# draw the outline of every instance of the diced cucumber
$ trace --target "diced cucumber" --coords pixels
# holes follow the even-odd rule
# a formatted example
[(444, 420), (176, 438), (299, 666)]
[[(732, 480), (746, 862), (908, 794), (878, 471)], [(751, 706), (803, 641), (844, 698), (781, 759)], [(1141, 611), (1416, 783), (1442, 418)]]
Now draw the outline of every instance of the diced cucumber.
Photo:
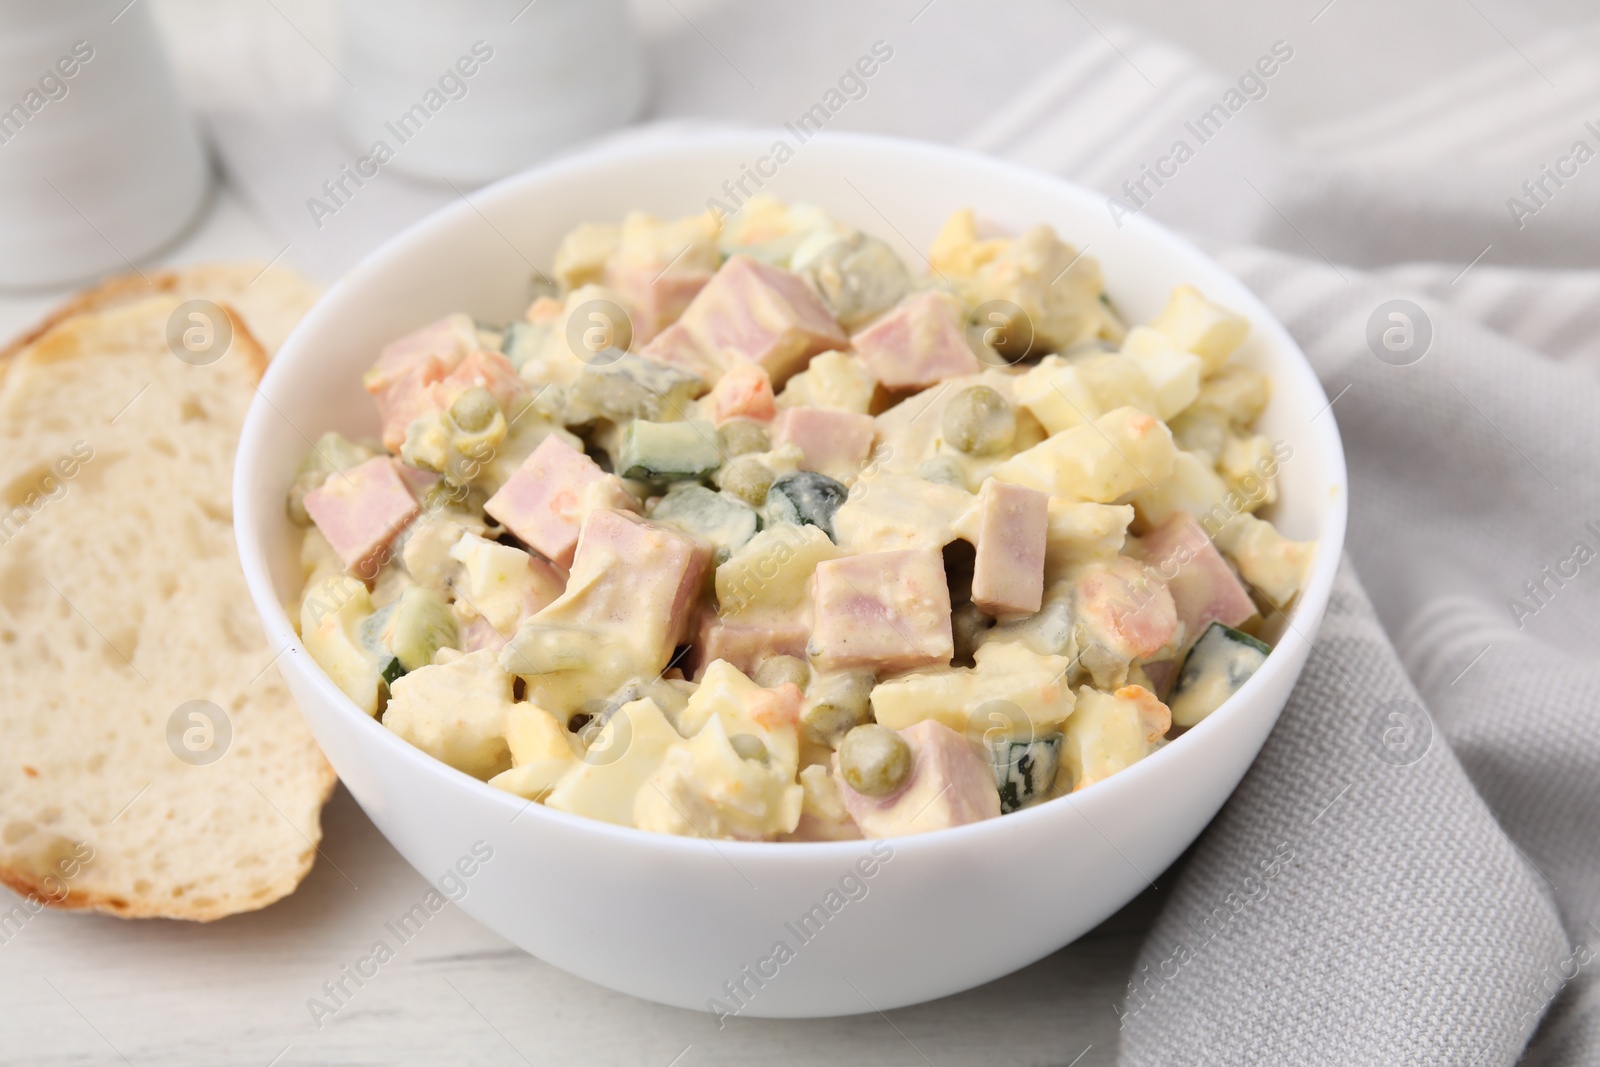
[(780, 477), (772, 485), (766, 497), (767, 521), (769, 525), (784, 523), (817, 526), (833, 541), (833, 517), (848, 495), (848, 489), (841, 483), (820, 473), (809, 471), (797, 471)]
[(302, 459), (286, 500), (286, 513), (292, 521), (301, 526), (312, 525), (303, 504), (305, 494), (321, 486), (332, 473), (345, 471), (356, 466), (377, 454), (374, 450), (351, 440), (336, 432), (330, 431), (321, 436), (311, 450)]
[(714, 430), (709, 422), (658, 422), (635, 420), (628, 424), (615, 463), (616, 470), (624, 478), (657, 483), (704, 480), (721, 466), (722, 458), (715, 444)]
[(443, 647), (455, 647), (459, 639), (458, 625), (449, 605), (437, 592), (419, 585), (407, 586), (396, 601), (380, 609), (362, 623), (360, 640), (383, 662), (382, 675), (387, 684), (408, 672), (430, 664), (436, 652)]
[(301, 473), (315, 471), (327, 474), (336, 471), (346, 471), (368, 460), (376, 454), (373, 450), (334, 431), (329, 431), (320, 436), (310, 453), (306, 455), (300, 466)]
[(1000, 797), (1001, 814), (1013, 812), (1045, 798), (1056, 776), (1064, 736), (1056, 731), (1026, 740), (999, 738), (985, 744), (993, 768)]
[(734, 551), (749, 541), (760, 528), (759, 517), (753, 508), (732, 496), (711, 490), (697, 483), (678, 483), (662, 497), (651, 512), (651, 518), (671, 523), (716, 546), (716, 564), (724, 562)]
[(408, 672), (431, 663), (436, 652), (442, 647), (458, 647), (459, 631), (455, 617), (446, 601), (436, 592), (421, 586), (411, 586), (404, 591), (398, 601), (387, 636), (390, 648)]
[(1194, 645), (1182, 665), (1168, 700), (1174, 726), (1191, 727), (1200, 722), (1240, 689), (1265, 661), (1271, 650), (1270, 646), (1252, 636), (1218, 622), (1213, 622)]
[(630, 353), (609, 351), (582, 370), (571, 388), (568, 403), (568, 420), (573, 423), (600, 417), (619, 423), (634, 419), (669, 422), (682, 419), (690, 401), (705, 392), (707, 386), (700, 378), (681, 370), (652, 362)]
[(505, 330), (501, 338), (500, 349), (514, 367), (518, 369), (541, 350), (550, 332), (549, 326), (520, 320), (511, 323)]

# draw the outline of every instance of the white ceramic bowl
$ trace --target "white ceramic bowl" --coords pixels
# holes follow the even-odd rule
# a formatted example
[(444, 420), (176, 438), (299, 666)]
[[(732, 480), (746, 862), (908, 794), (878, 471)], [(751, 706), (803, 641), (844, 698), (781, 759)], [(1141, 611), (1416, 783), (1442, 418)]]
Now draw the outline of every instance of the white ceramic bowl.
[(297, 531), (284, 519), (284, 495), (310, 439), (329, 429), (370, 436), (378, 423), (359, 379), (384, 342), (453, 310), (487, 321), (508, 321), (525, 308), (532, 265), (547, 269), (560, 237), (578, 221), (615, 219), (631, 208), (672, 216), (694, 212), (789, 134), (756, 130), (586, 155), (510, 178), (409, 228), (361, 263), (312, 310), (276, 357), (247, 420), (236, 461), (236, 536), (249, 585), (292, 693), (342, 780), (373, 821), (413, 866), (435, 883), (459, 864), (474, 873), (448, 882), (466, 913), (547, 962), (599, 984), (663, 1003), (704, 1010), (712, 999), (753, 1016), (805, 1017), (888, 1009), (950, 994), (1015, 971), (1087, 932), (1150, 884), (1198, 835), (1242, 778), (1280, 713), (1318, 630), (1342, 547), (1346, 516), (1346, 474), (1337, 430), (1324, 391), (1288, 333), (1243, 285), (1190, 245), (1140, 216), (1114, 225), (1100, 197), (1041, 173), (941, 147), (866, 135), (822, 135), (807, 142), (765, 182), (768, 192), (818, 205), (893, 244), (915, 266), (950, 210), (967, 205), (1012, 228), (1044, 221), (1101, 260), (1109, 292), (1133, 322), (1155, 314), (1174, 285), (1190, 282), (1253, 322), (1244, 358), (1273, 375), (1274, 392), (1260, 429), (1292, 446), (1274, 516), (1287, 535), (1321, 541), (1313, 571), (1274, 652), (1239, 694), (1181, 739), (1104, 782), (1039, 807), (957, 829), (878, 843), (870, 878), (858, 871), (873, 842), (785, 844), (719, 842), (644, 833), (529, 805), (430, 758), (363, 714), (332, 684), (300, 645), (282, 605), (297, 591)]

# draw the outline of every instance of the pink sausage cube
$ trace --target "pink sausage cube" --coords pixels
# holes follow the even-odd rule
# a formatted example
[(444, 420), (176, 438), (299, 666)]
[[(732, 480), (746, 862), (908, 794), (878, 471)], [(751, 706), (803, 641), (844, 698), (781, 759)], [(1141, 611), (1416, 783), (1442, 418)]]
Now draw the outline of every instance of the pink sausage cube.
[(383, 348), (377, 361), (364, 375), (363, 383), (370, 393), (380, 391), (431, 359), (444, 363), (448, 372), (478, 345), (473, 320), (465, 314), (455, 313), (421, 328), (394, 341)]
[(626, 510), (596, 509), (585, 519), (565, 593), (534, 617), (541, 622), (625, 630), (630, 643), (650, 650), (650, 670), (665, 669), (676, 646), (684, 640), (695, 621), (693, 609), (700, 597), (711, 558), (711, 548), (674, 528), (650, 522)]
[(1194, 517), (1181, 511), (1140, 540), (1139, 551), (1146, 564), (1165, 582), (1174, 602), (1179, 620), (1185, 624), (1185, 641), (1193, 643), (1214, 620), (1234, 628), (1256, 616), (1257, 610), (1246, 588)]
[(711, 279), (712, 272), (698, 268), (673, 268), (671, 264), (650, 263), (619, 265), (614, 263), (607, 266), (605, 273), (605, 284), (619, 293), (630, 308), (634, 345), (644, 345), (677, 320), (689, 304)]
[(400, 476), (416, 498), (420, 501), (424, 501), (428, 493), (439, 481), (441, 477), (438, 473), (423, 470), (401, 463), (398, 467)]
[(709, 396), (712, 421), (719, 427), (730, 420), (741, 418), (764, 422), (772, 420), (776, 414), (775, 399), (771, 381), (766, 371), (756, 364), (740, 361), (731, 366), (716, 382)]
[(1172, 595), (1166, 583), (1146, 565), (1129, 557), (1120, 556), (1084, 567), (1076, 578), (1075, 609), (1081, 626), (1089, 628), (1104, 644), (1126, 660), (1149, 659), (1168, 645), (1177, 633), (1179, 622)]
[(498, 651), (507, 644), (508, 639), (483, 617), (479, 616), (461, 630), (461, 651), (468, 653), (488, 649)]
[(470, 316), (454, 314), (399, 339), (384, 348), (378, 361), (363, 375), (363, 385), (373, 397), (383, 424), (383, 440), (388, 449), (397, 450), (403, 442), (406, 429), (414, 419), (434, 409), (430, 387), (446, 378), (476, 346), (476, 333)]
[(1032, 614), (1042, 606), (1049, 494), (1030, 488), (989, 480), (984, 484), (979, 501), (980, 512), (971, 598), (976, 606), (990, 615)]
[(914, 724), (899, 732), (913, 752), (912, 771), (900, 789), (887, 797), (873, 797), (856, 792), (837, 775), (843, 803), (866, 838), (894, 837), (959, 826), (1000, 816), (999, 794), (991, 765), (967, 738), (931, 718)]
[(809, 650), (821, 670), (867, 667), (885, 675), (921, 667), (948, 664), (953, 654), (950, 600), (941, 553), (930, 548), (855, 555), (819, 563), (813, 577), (814, 623)]
[(449, 375), (431, 389), (433, 410), (444, 411), (459, 394), (474, 386), (485, 388), (501, 406), (508, 422), (520, 414), (520, 400), (529, 390), (507, 357), (501, 353), (482, 350), (475, 350), (467, 355)]
[(679, 369), (708, 382), (716, 382), (724, 372), (726, 361), (719, 353), (705, 351), (689, 329), (681, 321), (667, 327), (639, 350), (640, 357), (662, 365)]
[(852, 344), (875, 378), (891, 389), (922, 389), (948, 378), (979, 373), (982, 368), (966, 339), (964, 316), (955, 298), (939, 291), (929, 291), (911, 296), (852, 337)]
[(865, 414), (809, 407), (786, 408), (777, 415), (772, 427), (772, 442), (775, 447), (785, 444), (794, 444), (803, 454), (802, 469), (832, 474), (859, 473), (870, 453), (876, 432), (876, 420)]
[(701, 671), (716, 659), (724, 660), (751, 677), (760, 663), (773, 656), (786, 655), (804, 659), (811, 629), (808, 623), (796, 613), (774, 613), (770, 615), (721, 617), (708, 610), (702, 616), (696, 646), (697, 671)]
[(305, 494), (304, 508), (349, 571), (368, 579), (376, 575), (391, 541), (421, 510), (391, 456), (376, 456), (342, 473), (332, 473), (321, 486)]
[(485, 511), (533, 548), (562, 567), (571, 565), (578, 542), (584, 487), (605, 475), (594, 461), (553, 434), (545, 438), (485, 505)]
[(715, 357), (727, 351), (765, 368), (776, 386), (805, 366), (813, 354), (844, 347), (847, 337), (817, 296), (798, 275), (742, 255), (734, 255), (721, 267), (685, 310), (679, 321), (705, 352)]

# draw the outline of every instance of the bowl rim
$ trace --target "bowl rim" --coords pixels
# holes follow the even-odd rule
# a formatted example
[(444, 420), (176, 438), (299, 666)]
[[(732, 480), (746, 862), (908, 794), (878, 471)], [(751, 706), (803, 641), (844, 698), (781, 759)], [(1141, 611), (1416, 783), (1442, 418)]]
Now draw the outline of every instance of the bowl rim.
[[(324, 703), (395, 756), (412, 773), (443, 777), (443, 788), (463, 789), (516, 822), (525, 814), (561, 828), (680, 855), (722, 856), (726, 852), (769, 860), (855, 859), (872, 839), (833, 841), (748, 841), (657, 833), (561, 811), (495, 788), (418, 749), (357, 708), (304, 649), (275, 590), (260, 533), (265, 521), (287, 522), (286, 517), (258, 514), (248, 480), (261, 461), (270, 417), (287, 419), (267, 397), (271, 386), (288, 375), (324, 319), (334, 317), (345, 294), (360, 287), (379, 264), (409, 244), (518, 199), (550, 178), (710, 149), (766, 149), (783, 132), (775, 128), (741, 127), (674, 135), (670, 140), (648, 136), (623, 137), (508, 176), (444, 206), (392, 235), (329, 288), (284, 341), (258, 385), (240, 435), (233, 472), (234, 527), (239, 560), (258, 614), (284, 671), (298, 670)], [(1313, 417), (1311, 429), (1333, 497), (1326, 506), (1311, 569), (1291, 610), (1285, 613), (1286, 629), (1273, 652), (1294, 641), (1315, 652), (1315, 637), (1305, 630), (1320, 624), (1342, 556), (1348, 513), (1348, 475), (1342, 441), (1331, 405), (1309, 360), (1282, 322), (1242, 280), (1191, 241), (1141, 213), (1118, 223), (1234, 282), (1242, 292), (1252, 331), (1266, 336), (1269, 348), (1283, 352), (1296, 390), (1321, 403), (1322, 418)], [(1143, 779), (1159, 777), (1194, 746), (1172, 743), (1087, 788), (1003, 816), (957, 827), (888, 839), (896, 850), (924, 851), (950, 842), (1024, 830), (1078, 808), (1078, 798), (1159, 788)], [(1105, 198), (1091, 190), (1045, 171), (973, 151), (897, 136), (849, 131), (823, 131), (805, 142), (917, 157), (930, 164), (949, 163), (990, 173), (1001, 184), (1022, 184), (1097, 211)], [(1289, 656), (1269, 654), (1262, 667), (1218, 709), (1183, 735), (1210, 736), (1288, 669)]]

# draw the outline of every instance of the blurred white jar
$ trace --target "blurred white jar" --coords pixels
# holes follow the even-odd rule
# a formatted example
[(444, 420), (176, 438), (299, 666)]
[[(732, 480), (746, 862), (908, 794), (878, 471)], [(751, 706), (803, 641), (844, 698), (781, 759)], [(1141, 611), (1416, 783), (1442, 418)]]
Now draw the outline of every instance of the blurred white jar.
[(513, 173), (561, 149), (625, 124), (639, 114), (645, 87), (644, 55), (623, 0), (340, 0), (341, 123), (349, 145), (365, 157), (389, 155), (380, 165), (423, 178), (478, 184)]
[(0, 0), (0, 288), (29, 289), (82, 281), (110, 271), (126, 271), (183, 232), (203, 204), (210, 180), (208, 162), (144, 4), (125, 9), (128, 0)]

